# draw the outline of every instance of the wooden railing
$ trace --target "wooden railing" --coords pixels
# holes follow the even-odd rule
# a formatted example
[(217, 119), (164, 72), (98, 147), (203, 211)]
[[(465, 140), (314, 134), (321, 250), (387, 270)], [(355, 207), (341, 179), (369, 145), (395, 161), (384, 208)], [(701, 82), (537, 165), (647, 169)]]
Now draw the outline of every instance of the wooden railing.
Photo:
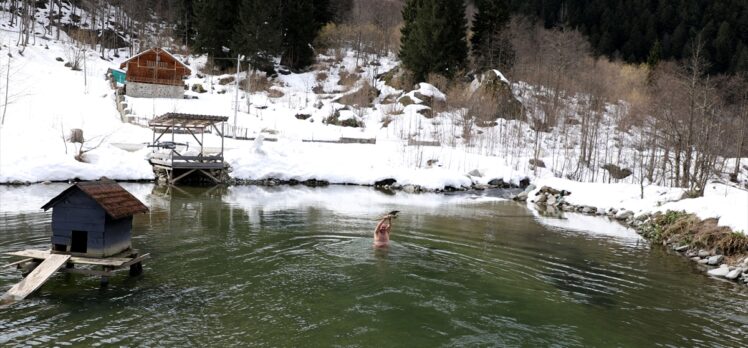
[(179, 86), (184, 85), (184, 82), (180, 79), (161, 79), (149, 77), (142, 77), (127, 75), (127, 82), (145, 83), (156, 84), (168, 85)]
[(197, 162), (223, 162), (223, 156), (184, 156), (174, 154), (176, 155), (172, 155), (172, 161), (176, 161)]

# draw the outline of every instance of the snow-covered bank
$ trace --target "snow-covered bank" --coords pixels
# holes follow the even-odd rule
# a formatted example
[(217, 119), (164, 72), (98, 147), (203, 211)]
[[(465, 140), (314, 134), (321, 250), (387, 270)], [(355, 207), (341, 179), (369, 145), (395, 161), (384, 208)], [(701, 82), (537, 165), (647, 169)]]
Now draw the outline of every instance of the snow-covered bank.
[(64, 145), (61, 136), (51, 129), (35, 131), (41, 136), (32, 140), (28, 139), (28, 135), (16, 132), (11, 128), (0, 128), (0, 183), (35, 183), (45, 181), (65, 181), (73, 179), (88, 180), (96, 180), (104, 176), (116, 180), (152, 180), (154, 176), (150, 165), (144, 160), (145, 154), (144, 150), (132, 153), (117, 148), (109, 144), (104, 144), (99, 148), (86, 154), (87, 163), (78, 162), (74, 158), (74, 149), (72, 144), (67, 144), (67, 150)]
[(532, 205), (537, 194), (543, 186), (572, 192), (562, 198), (565, 202), (575, 206), (584, 206), (596, 208), (598, 212), (621, 211), (630, 211), (635, 216), (657, 212), (676, 211), (683, 211), (694, 214), (702, 219), (713, 218), (719, 218), (719, 226), (726, 226), (737, 232), (748, 232), (748, 190), (742, 189), (716, 182), (710, 183), (706, 188), (703, 197), (695, 198), (684, 198), (685, 190), (678, 188), (671, 188), (656, 186), (645, 186), (643, 200), (641, 196), (641, 190), (638, 185), (623, 184), (583, 183), (569, 180), (554, 178), (540, 178), (535, 181), (537, 188), (528, 194), (528, 203)]
[[(226, 152), (226, 158), (232, 164), (234, 178), (244, 180), (256, 180), (271, 179), (304, 181), (312, 179), (325, 181), (336, 184), (374, 185), (378, 180), (395, 179), (398, 185), (417, 185), (429, 190), (438, 190), (446, 187), (469, 188), (475, 183), (484, 184), (493, 179), (499, 179), (516, 184), (527, 176), (504, 164), (498, 159), (492, 159), (484, 156), (468, 154), (457, 149), (437, 147), (425, 147), (419, 148), (409, 147), (401, 142), (379, 142), (375, 145), (347, 144), (305, 143), (300, 141), (284, 140), (277, 142), (254, 143), (250, 148), (245, 147)], [(427, 159), (439, 159), (434, 164), (421, 167), (412, 166), (416, 157)]]

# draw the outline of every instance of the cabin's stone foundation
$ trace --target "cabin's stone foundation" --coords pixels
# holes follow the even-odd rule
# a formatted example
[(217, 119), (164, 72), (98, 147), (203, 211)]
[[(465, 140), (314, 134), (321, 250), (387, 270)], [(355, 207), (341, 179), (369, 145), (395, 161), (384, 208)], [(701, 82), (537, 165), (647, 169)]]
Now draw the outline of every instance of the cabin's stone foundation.
[(126, 95), (130, 97), (141, 98), (173, 98), (182, 99), (184, 95), (184, 86), (179, 85), (179, 86), (131, 82), (127, 82), (126, 87)]

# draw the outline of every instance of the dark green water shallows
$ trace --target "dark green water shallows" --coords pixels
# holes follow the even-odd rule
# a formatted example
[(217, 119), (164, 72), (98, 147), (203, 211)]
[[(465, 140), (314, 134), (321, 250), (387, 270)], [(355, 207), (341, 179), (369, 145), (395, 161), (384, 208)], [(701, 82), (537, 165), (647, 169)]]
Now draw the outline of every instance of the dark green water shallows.
[[(28, 300), (0, 309), (0, 346), (215, 346), (476, 347), (493, 346), (556, 347), (748, 346), (748, 289), (707, 277), (688, 261), (642, 242), (632, 232), (598, 218), (555, 219), (536, 217), (507, 217), (533, 213), (511, 202), (457, 196), (385, 194), (368, 189), (335, 187), (325, 189), (236, 187), (225, 189), (184, 189), (170, 192), (148, 185), (125, 185), (151, 208), (151, 214), (136, 217), (133, 244), (153, 256), (141, 277), (129, 278), (125, 272), (112, 279), (109, 288), (100, 290), (97, 278), (59, 273)], [(65, 186), (53, 185), (20, 188), (0, 187), (0, 252), (49, 247), (50, 215), (37, 209)], [(395, 209), (403, 211), (394, 224), (393, 243), (387, 251), (374, 251), (371, 236), (378, 214)], [(19, 272), (0, 268), (0, 291), (4, 291), (21, 278)], [(0, 262), (16, 260), (2, 256)], [(585, 225), (582, 232), (574, 225)]]

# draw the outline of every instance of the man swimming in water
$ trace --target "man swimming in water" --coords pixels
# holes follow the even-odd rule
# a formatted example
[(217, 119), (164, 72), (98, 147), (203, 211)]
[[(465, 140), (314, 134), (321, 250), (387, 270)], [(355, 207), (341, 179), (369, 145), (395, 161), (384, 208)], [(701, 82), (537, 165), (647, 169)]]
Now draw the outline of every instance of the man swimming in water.
[(389, 237), (391, 229), (392, 223), (392, 219), (396, 217), (396, 214), (400, 211), (393, 211), (383, 216), (377, 225), (374, 232), (374, 247), (384, 247), (388, 246), (389, 242)]

